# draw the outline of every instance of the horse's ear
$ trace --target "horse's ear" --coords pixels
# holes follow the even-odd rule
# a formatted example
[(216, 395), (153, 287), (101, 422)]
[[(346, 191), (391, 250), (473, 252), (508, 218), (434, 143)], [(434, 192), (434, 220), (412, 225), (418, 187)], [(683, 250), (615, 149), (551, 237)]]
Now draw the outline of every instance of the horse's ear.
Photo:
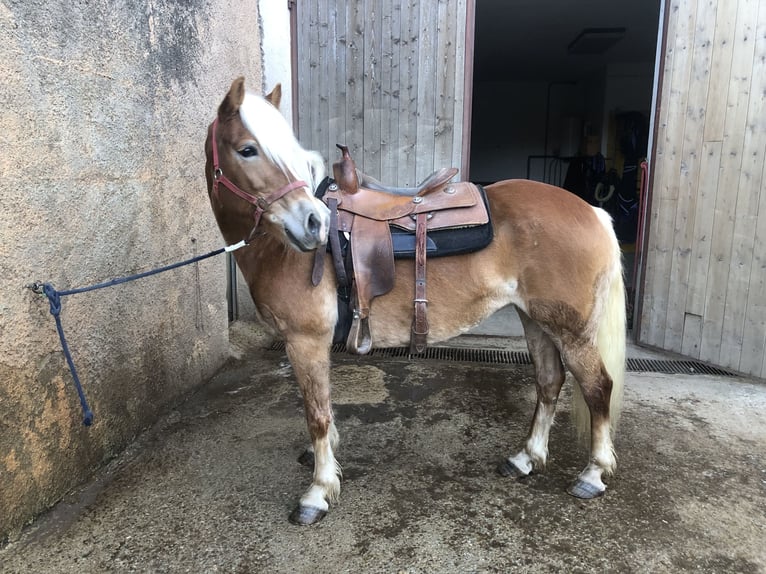
[(219, 107), (218, 114), (220, 118), (224, 118), (233, 115), (237, 113), (244, 99), (245, 93), (245, 86), (244, 88), (245, 79), (242, 75), (234, 80), (225, 98)]
[(271, 103), (275, 108), (279, 109), (282, 95), (281, 83), (278, 83), (273, 89), (270, 93), (265, 96), (265, 99)]

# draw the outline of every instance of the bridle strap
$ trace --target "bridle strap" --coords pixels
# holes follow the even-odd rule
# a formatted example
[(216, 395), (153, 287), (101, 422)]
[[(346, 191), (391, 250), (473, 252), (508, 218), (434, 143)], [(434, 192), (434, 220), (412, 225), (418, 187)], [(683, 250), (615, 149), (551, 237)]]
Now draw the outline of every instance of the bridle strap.
[(253, 233), (258, 225), (262, 214), (269, 208), (271, 204), (285, 196), (289, 192), (302, 187), (308, 187), (307, 183), (301, 180), (292, 181), (268, 195), (264, 197), (255, 196), (245, 191), (240, 188), (225, 176), (220, 166), (216, 134), (218, 123), (218, 118), (216, 117), (212, 125), (212, 131), (211, 136), (212, 144), (213, 166), (213, 194), (219, 201), (218, 186), (220, 184), (255, 207), (253, 215), (254, 224)]

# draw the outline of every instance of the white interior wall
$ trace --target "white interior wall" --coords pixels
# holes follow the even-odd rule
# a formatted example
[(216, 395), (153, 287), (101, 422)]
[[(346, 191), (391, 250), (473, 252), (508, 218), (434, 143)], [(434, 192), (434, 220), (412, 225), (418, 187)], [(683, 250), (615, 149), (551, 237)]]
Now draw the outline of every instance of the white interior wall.
[[(265, 92), (269, 91), (279, 82), (282, 86), (282, 102), (280, 108), (290, 124), (293, 125), (292, 110), (292, 86), (290, 11), (287, 1), (259, 0), (258, 5), (260, 17), (263, 63), (263, 87)], [(268, 25), (262, 25), (265, 21)]]
[[(263, 79), (263, 92), (268, 94), (278, 82), (282, 87), (281, 111), (292, 127), (293, 123), (292, 108), (291, 32), (290, 25), (290, 11), (287, 1), (258, 0), (258, 5), (260, 20)], [(234, 291), (235, 300), (229, 303), (234, 320), (256, 321), (256, 310), (243, 274), (236, 268), (236, 285)], [(233, 257), (229, 256), (229, 267), (235, 266)]]

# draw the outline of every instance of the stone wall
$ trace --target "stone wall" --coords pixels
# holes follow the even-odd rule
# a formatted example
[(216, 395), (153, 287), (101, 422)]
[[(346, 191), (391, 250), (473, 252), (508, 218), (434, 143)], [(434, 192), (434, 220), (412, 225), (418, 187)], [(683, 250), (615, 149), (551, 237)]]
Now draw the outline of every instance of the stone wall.
[(261, 55), (257, 0), (171, 0), (79, 1), (5, 0), (0, 6), (0, 126), (2, 190), (0, 194), (0, 541), (54, 502), (119, 451), (174, 402), (207, 379), (228, 356), (225, 261), (223, 256), (125, 285), (63, 299), (62, 322), (96, 420), (91, 427), (83, 427), (80, 407), (45, 298), (23, 287), (34, 280), (50, 281), (60, 289), (87, 285), (204, 253), (223, 245), (206, 199), (203, 145), (207, 126), (233, 78), (244, 73), (252, 90), (261, 86)]

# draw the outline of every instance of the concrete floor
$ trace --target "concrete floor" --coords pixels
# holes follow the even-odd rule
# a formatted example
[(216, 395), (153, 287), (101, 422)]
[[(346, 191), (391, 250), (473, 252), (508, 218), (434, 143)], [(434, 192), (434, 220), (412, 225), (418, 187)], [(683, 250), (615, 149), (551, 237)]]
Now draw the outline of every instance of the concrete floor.
[[(587, 454), (570, 433), (567, 384), (552, 434), (548, 470), (519, 482), (501, 477), (494, 471), (498, 460), (521, 446), (535, 405), (532, 367), (334, 356), (332, 373), (344, 479), (341, 500), (317, 527), (298, 527), (287, 523), (287, 516), (310, 480), (310, 471), (295, 461), (308, 442), (300, 397), (283, 353), (252, 349), (264, 341), (241, 324), (232, 331), (236, 357), (204, 388), (168, 414), (90, 482), (68, 496), (0, 552), (0, 570), (4, 573), (176, 572), (405, 573), (534, 572), (766, 572), (766, 384), (742, 378), (629, 373), (623, 417), (616, 445), (620, 465), (604, 497), (584, 503), (565, 494), (567, 484), (586, 463)], [(520, 340), (497, 336), (490, 323), (454, 344), (519, 345)]]

